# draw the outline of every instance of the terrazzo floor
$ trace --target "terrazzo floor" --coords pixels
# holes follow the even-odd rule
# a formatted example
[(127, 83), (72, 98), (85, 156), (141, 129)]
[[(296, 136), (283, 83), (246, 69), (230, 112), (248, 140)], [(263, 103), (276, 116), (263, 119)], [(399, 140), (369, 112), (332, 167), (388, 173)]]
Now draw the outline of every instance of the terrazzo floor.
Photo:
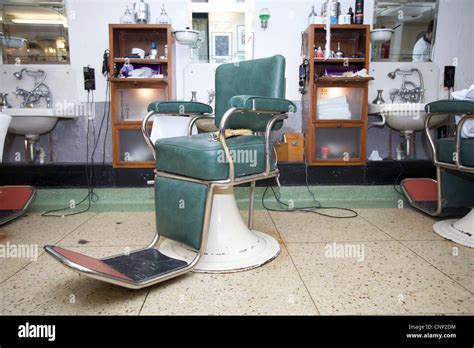
[(0, 231), (0, 245), (38, 245), (38, 259), (0, 257), (0, 315), (62, 315), (87, 314), (158, 315), (179, 314), (230, 315), (234, 314), (293, 315), (325, 315), (474, 314), (474, 250), (446, 241), (432, 232), (433, 219), (411, 209), (358, 209), (359, 216), (354, 219), (332, 219), (308, 213), (278, 213), (256, 210), (254, 228), (274, 236), (281, 244), (281, 253), (276, 259), (260, 268), (239, 273), (223, 274), (191, 273), (143, 290), (128, 290), (80, 276), (64, 268), (43, 252), (42, 245), (55, 244), (95, 257), (102, 257), (142, 247), (152, 238), (154, 231), (154, 212), (114, 212), (88, 213), (65, 218), (48, 218), (30, 214), (2, 227)]

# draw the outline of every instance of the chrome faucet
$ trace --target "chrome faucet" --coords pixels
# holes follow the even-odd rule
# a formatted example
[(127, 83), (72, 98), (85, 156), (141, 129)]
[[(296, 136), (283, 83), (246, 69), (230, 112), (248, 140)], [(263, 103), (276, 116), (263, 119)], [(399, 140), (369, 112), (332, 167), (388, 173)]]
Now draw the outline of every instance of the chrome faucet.
[[(404, 70), (397, 68), (396, 70), (389, 73), (387, 75), (390, 79), (395, 79), (396, 75), (402, 75), (402, 83), (400, 89), (394, 89), (390, 90), (390, 98), (393, 103), (397, 95), (403, 103), (415, 103), (424, 102), (425, 91), (424, 86), (423, 77), (421, 72), (418, 68), (413, 68), (409, 70)], [(419, 85), (417, 85), (411, 81), (406, 81), (406, 76), (409, 76), (415, 73), (418, 73)]]
[[(41, 98), (44, 98), (46, 102), (47, 108), (52, 108), (52, 95), (49, 87), (44, 83), (46, 79), (47, 75), (45, 71), (41, 70), (32, 70), (24, 68), (19, 71), (12, 74), (20, 81), (23, 77), (23, 73), (34, 78), (34, 85), (33, 89), (29, 91), (19, 87), (16, 87), (15, 95), (23, 97), (23, 101), (20, 105), (21, 108), (32, 108), (36, 107)], [(37, 80), (41, 78), (41, 80)]]

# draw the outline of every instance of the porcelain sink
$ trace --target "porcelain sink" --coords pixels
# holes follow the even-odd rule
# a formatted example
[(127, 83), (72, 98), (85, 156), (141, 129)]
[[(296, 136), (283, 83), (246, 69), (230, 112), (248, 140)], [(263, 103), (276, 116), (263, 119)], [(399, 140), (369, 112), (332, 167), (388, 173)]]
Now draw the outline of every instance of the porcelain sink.
[(69, 116), (57, 114), (54, 109), (48, 108), (9, 108), (0, 110), (1, 113), (11, 116), (12, 120), (7, 132), (18, 135), (22, 135), (28, 138), (36, 138), (43, 134), (49, 133), (53, 129), (60, 118), (74, 118), (77, 116)]
[[(392, 103), (387, 104), (369, 104), (368, 107), (369, 114), (379, 114), (385, 117), (385, 123), (391, 128), (401, 132), (411, 132), (423, 130), (426, 117), (425, 107), (426, 103)], [(432, 117), (430, 124), (430, 128), (439, 125), (448, 116), (442, 115)]]

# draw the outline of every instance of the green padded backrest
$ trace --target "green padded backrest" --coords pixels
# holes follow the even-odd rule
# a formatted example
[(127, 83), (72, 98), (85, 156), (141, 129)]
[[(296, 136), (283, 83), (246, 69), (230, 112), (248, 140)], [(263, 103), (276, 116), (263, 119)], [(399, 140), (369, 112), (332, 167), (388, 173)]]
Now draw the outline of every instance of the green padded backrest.
[[(233, 96), (240, 95), (251, 95), (278, 98), (285, 98), (285, 59), (281, 54), (267, 58), (257, 59), (220, 65), (216, 70), (215, 83), (216, 98), (215, 109), (215, 125), (219, 127), (222, 116), (229, 108), (229, 101)], [(264, 131), (266, 124), (269, 120), (269, 116), (258, 116), (254, 114), (241, 114), (232, 116), (232, 120), (229, 124), (229, 128), (237, 129), (240, 128), (251, 129), (255, 131)], [(282, 122), (280, 122), (274, 129), (281, 128)]]

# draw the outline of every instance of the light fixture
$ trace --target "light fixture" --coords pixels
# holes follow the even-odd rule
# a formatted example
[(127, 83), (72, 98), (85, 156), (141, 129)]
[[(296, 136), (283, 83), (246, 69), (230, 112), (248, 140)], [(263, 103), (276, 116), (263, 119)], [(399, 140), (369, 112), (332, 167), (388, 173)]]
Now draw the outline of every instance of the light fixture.
[(268, 25), (268, 21), (270, 18), (270, 12), (268, 8), (262, 8), (259, 13), (259, 17), (261, 22), (261, 28), (265, 30), (267, 29)]
[(11, 20), (13, 23), (20, 24), (35, 24), (54, 25), (67, 25), (67, 22), (63, 19), (25, 19), (15, 18)]

